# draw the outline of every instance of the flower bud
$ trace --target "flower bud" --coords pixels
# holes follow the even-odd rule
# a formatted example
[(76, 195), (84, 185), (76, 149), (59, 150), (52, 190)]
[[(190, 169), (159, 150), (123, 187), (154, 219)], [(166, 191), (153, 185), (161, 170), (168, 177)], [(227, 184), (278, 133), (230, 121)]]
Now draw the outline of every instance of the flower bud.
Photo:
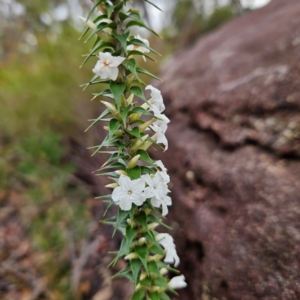
[(153, 230), (158, 226), (160, 225), (157, 223), (150, 223), (151, 224), (148, 224), (147, 228), (148, 226), (149, 230)]
[(139, 138), (137, 141), (136, 140), (130, 149), (130, 153), (134, 153), (138, 151), (137, 150), (144, 144), (144, 142), (148, 139), (149, 135), (147, 135), (143, 136), (140, 140)]
[(121, 107), (125, 107), (126, 105), (126, 100), (123, 94), (121, 96)]
[(128, 260), (137, 259), (138, 257), (137, 253), (133, 252), (134, 253), (131, 253), (124, 258), (126, 260)]
[(116, 114), (118, 112), (115, 106), (115, 105), (112, 104), (112, 103), (105, 101), (101, 101), (101, 103), (103, 103), (109, 110), (112, 114)]
[(134, 168), (137, 164), (140, 158), (140, 155), (137, 155), (135, 156), (130, 160), (128, 164), (128, 168), (130, 169)]
[(105, 101), (101, 101), (101, 103), (103, 103), (115, 117), (118, 121), (122, 121), (122, 118), (119, 111), (116, 109), (115, 105), (109, 102)]
[(158, 292), (160, 289), (160, 287), (156, 286), (151, 286), (150, 288), (150, 292)]
[(103, 126), (104, 129), (108, 131), (109, 131), (109, 127), (107, 126)]
[(169, 271), (165, 268), (161, 268), (163, 269), (160, 269), (160, 274), (163, 276), (167, 274), (168, 272)]
[(147, 260), (148, 262), (152, 261), (156, 261), (157, 262), (161, 260), (164, 256), (157, 254), (153, 256), (148, 256)]
[(125, 134), (120, 130), (116, 130), (118, 131), (115, 131), (114, 135), (118, 137), (121, 137)]
[(105, 187), (114, 189), (115, 188), (119, 186), (118, 183), (112, 183), (105, 186)]
[(85, 18), (81, 16), (79, 16), (79, 19), (84, 23), (91, 29), (93, 30), (96, 29), (97, 25), (91, 21), (86, 19), (87, 18)]
[(127, 173), (123, 170), (119, 170), (115, 171), (116, 174), (120, 176), (123, 175), (127, 176)]
[[(126, 90), (129, 90), (135, 78), (132, 74), (127, 80), (126, 85)], [(129, 102), (128, 104), (130, 104)]]
[(133, 228), (137, 226), (136, 222), (128, 218), (127, 221), (128, 224)]
[(131, 94), (127, 99), (127, 103), (128, 105), (131, 104), (134, 98), (134, 94)]
[(139, 246), (141, 246), (145, 244), (146, 242), (146, 238), (143, 237), (139, 239), (137, 243), (138, 243)]
[(149, 215), (152, 211), (152, 209), (148, 208), (143, 208), (142, 210), (147, 214), (145, 215)]
[(140, 133), (144, 132), (148, 127), (156, 121), (154, 118), (150, 120), (139, 126), (139, 129)]
[(144, 103), (141, 107), (145, 109), (146, 111), (150, 106), (146, 103)]
[(133, 123), (140, 118), (140, 114), (134, 113), (130, 115), (129, 119), (129, 123), (132, 124)]
[(146, 141), (139, 149), (146, 151), (147, 151), (147, 150), (153, 143), (149, 141)]
[(140, 281), (145, 280), (143, 279), (147, 278), (147, 273), (146, 272), (142, 272), (140, 276)]

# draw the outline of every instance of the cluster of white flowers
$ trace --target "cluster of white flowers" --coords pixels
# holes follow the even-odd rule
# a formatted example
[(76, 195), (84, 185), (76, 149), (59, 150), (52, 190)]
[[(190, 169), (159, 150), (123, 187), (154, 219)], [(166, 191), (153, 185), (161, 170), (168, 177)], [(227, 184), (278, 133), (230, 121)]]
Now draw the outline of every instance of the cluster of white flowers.
[[(168, 206), (172, 205), (172, 201), (168, 194), (170, 191), (168, 185), (170, 178), (165, 167), (162, 162), (160, 160), (153, 162), (156, 166), (156, 174), (143, 174), (137, 179), (131, 179), (125, 172), (119, 173), (120, 177), (111, 187), (114, 187), (111, 197), (114, 202), (119, 205), (120, 209), (126, 211), (131, 210), (133, 203), (140, 208), (148, 198), (154, 208), (161, 208), (163, 217), (168, 214)], [(151, 130), (155, 133), (150, 137), (155, 143), (164, 145), (164, 151), (168, 150), (168, 141), (165, 134), (170, 121), (163, 113), (165, 109), (163, 98), (160, 91), (149, 84), (145, 89), (150, 91), (151, 97), (141, 107), (149, 111), (154, 116), (153, 120), (149, 121), (149, 127), (143, 130)], [(98, 55), (98, 60), (92, 71), (103, 80), (110, 80), (117, 81), (119, 74), (119, 67), (126, 59), (126, 57), (118, 56), (114, 56), (109, 52), (100, 52)], [(159, 233), (155, 232), (157, 243), (162, 246), (165, 252), (164, 262), (167, 264), (173, 264), (176, 268), (180, 262), (172, 236), (167, 233)], [(136, 32), (135, 39), (141, 42), (130, 43), (126, 48), (124, 55), (128, 54), (127, 60), (133, 57), (131, 55), (140, 54), (146, 62), (146, 54), (150, 52), (149, 41), (143, 38)], [(186, 287), (185, 277), (182, 275), (173, 277), (168, 283), (169, 287), (173, 289), (178, 289)], [(82, 17), (79, 18), (91, 29), (95, 30), (100, 23), (110, 24), (112, 20), (103, 18), (94, 23)], [(103, 30), (110, 36), (112, 36), (112, 29), (107, 27)], [(128, 254), (125, 258), (129, 258), (132, 254)], [(133, 27), (130, 28), (131, 34), (133, 33)], [(144, 135), (145, 140), (150, 135)], [(110, 1), (106, 1), (112, 5)], [(165, 268), (161, 270), (167, 271)], [(138, 159), (141, 156), (137, 155)], [(134, 258), (137, 258), (135, 253)]]
[(131, 209), (134, 202), (137, 206), (141, 206), (147, 199), (151, 199), (152, 205), (157, 208), (162, 207), (162, 214), (165, 216), (168, 212), (167, 206), (173, 205), (172, 204), (171, 198), (167, 195), (170, 191), (167, 186), (170, 180), (168, 175), (166, 169), (161, 161), (156, 161), (156, 165), (160, 168), (153, 176), (148, 174), (142, 175), (140, 179), (132, 180), (128, 177), (122, 174), (118, 180), (118, 187), (114, 188), (112, 195), (112, 200), (118, 203), (121, 209), (127, 211)]

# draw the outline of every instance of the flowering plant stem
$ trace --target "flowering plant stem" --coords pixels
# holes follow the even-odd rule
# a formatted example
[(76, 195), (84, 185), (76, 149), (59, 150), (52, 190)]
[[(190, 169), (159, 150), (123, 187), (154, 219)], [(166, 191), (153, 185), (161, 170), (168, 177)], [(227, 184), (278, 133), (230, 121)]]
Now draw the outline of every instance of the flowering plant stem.
[[(154, 161), (149, 155), (147, 151), (150, 147), (168, 148), (168, 142), (165, 133), (170, 120), (162, 113), (165, 108), (160, 91), (152, 86), (148, 86), (140, 79), (139, 74), (145, 74), (153, 78), (159, 79), (146, 70), (137, 66), (136, 57), (141, 56), (153, 60), (147, 53), (159, 54), (150, 47), (148, 41), (133, 32), (138, 28), (144, 28), (157, 35), (156, 33), (146, 26), (139, 11), (128, 8), (128, 0), (94, 0), (91, 10), (86, 18), (80, 17), (87, 27), (82, 36), (88, 35), (87, 40), (96, 37), (93, 48), (86, 56), (84, 63), (90, 58), (99, 57), (93, 70), (95, 76), (87, 83), (83, 85), (84, 89), (91, 85), (108, 86), (94, 95), (93, 99), (101, 97), (105, 109), (98, 118), (94, 119), (88, 129), (99, 122), (104, 122), (107, 135), (100, 145), (92, 147), (95, 153), (105, 153), (110, 155), (109, 159), (104, 163), (98, 171), (98, 176), (108, 176), (113, 182), (106, 187), (113, 189), (112, 194), (98, 197), (108, 202), (108, 209), (114, 204), (118, 205), (118, 214), (101, 222), (113, 225), (115, 230), (120, 230), (124, 235), (120, 248), (110, 265), (114, 265), (119, 259), (124, 258), (129, 263), (113, 277), (122, 276), (127, 277), (135, 286), (135, 290), (131, 300), (156, 299), (170, 299), (166, 292), (176, 293), (174, 289), (186, 287), (184, 276), (175, 276), (170, 281), (167, 275), (171, 272), (180, 273), (169, 264), (179, 265), (179, 260), (172, 237), (166, 233), (159, 233), (155, 230), (159, 225), (170, 228), (161, 221), (168, 214), (168, 208), (172, 203), (169, 193), (168, 185), (170, 179), (166, 169), (161, 161)], [(144, 86), (150, 92), (151, 96), (148, 100), (144, 93)], [(91, 17), (98, 9), (98, 14), (92, 22)], [(153, 5), (150, 1), (143, 0)]]

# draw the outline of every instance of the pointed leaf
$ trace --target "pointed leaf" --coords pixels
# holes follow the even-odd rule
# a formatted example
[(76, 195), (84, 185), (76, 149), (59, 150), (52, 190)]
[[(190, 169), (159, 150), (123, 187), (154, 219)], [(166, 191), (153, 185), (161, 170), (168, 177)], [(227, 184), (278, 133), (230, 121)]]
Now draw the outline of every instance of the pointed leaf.
[(145, 290), (143, 289), (137, 289), (139, 290), (135, 291), (131, 299), (132, 300), (144, 300), (145, 296)]
[(145, 212), (141, 211), (138, 215), (135, 216), (135, 220), (140, 224), (141, 224), (143, 228), (147, 231), (149, 231), (148, 227), (147, 226), (147, 216)]
[(146, 70), (142, 68), (136, 67), (136, 71), (139, 73), (147, 75), (157, 80), (161, 81), (162, 80), (158, 77), (154, 75)]
[(137, 153), (138, 154), (140, 155), (140, 159), (144, 161), (150, 163), (148, 164), (154, 165), (154, 161), (150, 158), (149, 154), (144, 150), (138, 150)]
[(139, 179), (141, 175), (141, 168), (138, 166), (135, 167), (131, 169), (127, 169), (126, 171), (131, 180)]
[(148, 249), (146, 245), (142, 245), (144, 246), (137, 246), (135, 247), (135, 251), (139, 257), (147, 273), (148, 273), (147, 259), (148, 255)]
[(139, 86), (132, 86), (129, 90), (129, 92), (133, 94), (144, 101), (145, 102), (149, 101), (146, 99), (142, 90)]
[(161, 56), (159, 53), (148, 45), (144, 43), (144, 42), (139, 39), (130, 39), (132, 40), (128, 41), (128, 45), (135, 45), (140, 46), (149, 50), (155, 54)]
[(110, 87), (111, 92), (113, 93), (116, 104), (118, 109), (120, 108), (121, 97), (125, 91), (126, 85), (125, 83), (121, 83), (111, 82)]
[(136, 284), (137, 286), (137, 280), (141, 269), (142, 263), (140, 259), (132, 259), (130, 262), (131, 269), (133, 276), (135, 286)]
[(118, 39), (118, 40), (121, 44), (124, 50), (126, 51), (127, 45), (127, 41), (130, 33), (128, 32), (122, 35), (118, 34), (114, 32), (113, 34), (116, 39)]

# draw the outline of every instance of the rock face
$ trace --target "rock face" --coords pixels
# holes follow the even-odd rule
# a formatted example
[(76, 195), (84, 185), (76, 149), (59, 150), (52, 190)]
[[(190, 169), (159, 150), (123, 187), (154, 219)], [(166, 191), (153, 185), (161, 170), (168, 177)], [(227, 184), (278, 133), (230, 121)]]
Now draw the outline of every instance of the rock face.
[(295, 300), (300, 299), (300, 17), (300, 0), (273, 0), (269, 5), (232, 21), (213, 33), (203, 38), (191, 49), (178, 54), (165, 65), (161, 76), (165, 81), (159, 86), (167, 104), (166, 114), (171, 118), (168, 134), (171, 150), (164, 155), (154, 154), (163, 159), (172, 176), (172, 196), (174, 205), (170, 213), (174, 221), (174, 232), (178, 250), (182, 260), (181, 269), (187, 278), (190, 287), (180, 292), (180, 299), (216, 299), (249, 300), (262, 299)]

